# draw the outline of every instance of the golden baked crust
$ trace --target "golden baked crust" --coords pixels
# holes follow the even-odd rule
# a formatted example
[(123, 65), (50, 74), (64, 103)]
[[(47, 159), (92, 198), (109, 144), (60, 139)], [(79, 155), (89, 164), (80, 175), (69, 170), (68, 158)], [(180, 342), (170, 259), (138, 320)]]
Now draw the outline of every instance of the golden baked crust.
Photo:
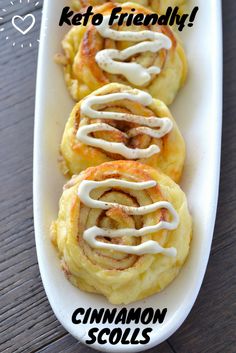
[[(154, 11), (158, 13), (164, 14), (169, 6), (173, 7), (178, 6), (181, 12), (185, 11), (186, 4), (186, 0), (133, 0), (133, 2), (145, 7), (149, 8), (153, 11)], [(72, 6), (76, 11), (80, 11), (83, 8), (85, 8), (89, 6), (89, 5), (94, 6), (99, 6), (104, 4), (104, 2), (111, 2), (115, 3), (120, 4), (127, 2), (126, 0), (110, 0), (106, 1), (102, 0), (72, 0)]]
[[(78, 176), (74, 176), (65, 186), (61, 199), (58, 217), (51, 227), (51, 238), (59, 253), (63, 269), (68, 278), (74, 285), (87, 292), (104, 294), (112, 304), (127, 304), (144, 298), (162, 290), (177, 276), (188, 255), (192, 230), (192, 223), (184, 193), (170, 178), (152, 167), (135, 162), (127, 161), (116, 161), (105, 163), (97, 167), (89, 168)], [(78, 187), (83, 180), (91, 180), (100, 181), (112, 178), (135, 182), (155, 180), (158, 185), (149, 189), (137, 192), (133, 190), (115, 188), (101, 189), (92, 192), (92, 198), (107, 202), (114, 200), (121, 205), (133, 206), (137, 207), (165, 200), (171, 203), (179, 215), (179, 227), (175, 230), (162, 230), (141, 238), (126, 236), (116, 239), (110, 239), (99, 237), (102, 242), (118, 243), (124, 245), (137, 245), (151, 239), (158, 242), (164, 248), (174, 247), (177, 251), (177, 257), (170, 257), (160, 254), (130, 255), (112, 250), (91, 248), (82, 236), (85, 229), (95, 226), (113, 229), (130, 228), (136, 227), (138, 229), (147, 225), (154, 225), (161, 221), (170, 219), (168, 213), (164, 208), (143, 216), (129, 216), (121, 207), (115, 207), (106, 211), (90, 208), (81, 203), (78, 194)]]
[[(185, 159), (185, 144), (182, 136), (169, 110), (165, 104), (159, 100), (154, 99), (152, 104), (146, 107), (139, 103), (128, 100), (116, 101), (100, 108), (103, 111), (110, 111), (121, 112), (127, 114), (135, 114), (144, 117), (148, 117), (153, 116), (161, 118), (167, 117), (171, 119), (173, 123), (173, 127), (171, 131), (163, 137), (158, 139), (140, 133), (139, 135), (128, 139), (124, 142), (128, 147), (144, 149), (153, 144), (159, 146), (160, 152), (148, 158), (143, 158), (138, 161), (160, 169), (169, 176), (176, 182), (180, 179)], [(89, 167), (98, 165), (113, 160), (126, 159), (121, 155), (115, 155), (98, 148), (86, 145), (78, 140), (76, 136), (79, 127), (97, 122), (97, 119), (89, 119), (81, 114), (81, 107), (83, 100), (76, 104), (72, 112), (66, 125), (61, 144), (61, 153), (65, 162), (69, 175), (77, 174)], [(108, 141), (119, 142), (123, 142), (122, 132), (126, 132), (137, 125), (133, 123), (129, 123), (122, 121), (109, 121), (109, 124), (118, 129), (115, 133), (106, 131), (94, 134), (94, 137)], [(135, 92), (131, 87), (115, 83), (112, 83), (105, 86), (92, 93), (92, 96), (97, 96), (106, 95), (119, 92)]]
[[(74, 100), (78, 101), (95, 90), (111, 82), (118, 82), (124, 84), (130, 84), (126, 78), (122, 75), (109, 74), (101, 69), (97, 63), (95, 58), (97, 53), (104, 49), (117, 49), (122, 50), (133, 45), (133, 43), (126, 41), (116, 41), (109, 39), (105, 39), (99, 34), (96, 26), (90, 24), (86, 26), (75, 26), (66, 35), (62, 42), (64, 54), (57, 57), (57, 61), (64, 66), (64, 70), (65, 80), (69, 91)], [(178, 91), (184, 83), (187, 75), (187, 62), (183, 48), (173, 31), (167, 26), (129, 26), (131, 27), (113, 25), (113, 28), (120, 31), (126, 29), (135, 31), (149, 30), (162, 33), (169, 37), (172, 42), (172, 46), (170, 50), (162, 49), (156, 53), (147, 52), (135, 55), (135, 61), (144, 67), (157, 66), (161, 68), (161, 73), (153, 77), (151, 81), (141, 88), (148, 92), (154, 97), (163, 101), (168, 105), (172, 103)], [(131, 9), (135, 8), (137, 13), (147, 14), (152, 13), (149, 9), (133, 3), (126, 3), (121, 5), (122, 9), (121, 13), (132, 13)], [(97, 8), (97, 11), (108, 16), (116, 5), (113, 3), (107, 3)], [(132, 56), (129, 61), (134, 59)]]

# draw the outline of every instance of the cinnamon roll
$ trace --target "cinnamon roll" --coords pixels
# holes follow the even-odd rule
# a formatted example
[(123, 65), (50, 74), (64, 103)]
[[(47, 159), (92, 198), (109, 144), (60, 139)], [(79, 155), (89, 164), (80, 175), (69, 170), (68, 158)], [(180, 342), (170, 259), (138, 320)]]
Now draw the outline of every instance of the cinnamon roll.
[[(133, 0), (134, 3), (137, 3), (142, 6), (149, 8), (153, 11), (162, 14), (164, 14), (169, 6), (173, 7), (178, 6), (181, 12), (185, 11), (186, 5), (186, 0)], [(98, 6), (103, 5), (105, 1), (103, 0), (72, 0), (72, 6), (74, 10), (79, 11), (84, 8), (88, 7), (89, 5), (94, 6)], [(126, 0), (109, 0), (105, 2), (113, 2), (119, 4), (127, 2)]]
[[(150, 25), (146, 26), (142, 25), (138, 26), (124, 24), (120, 26), (116, 23), (112, 26), (108, 25), (109, 20), (112, 9), (117, 6), (113, 3), (107, 3), (96, 10), (104, 15), (102, 25), (94, 26), (90, 23), (86, 26), (75, 26), (69, 31), (62, 42), (64, 54), (57, 57), (57, 61), (64, 66), (65, 80), (70, 93), (75, 100), (78, 101), (95, 90), (111, 82), (126, 84), (142, 89), (150, 93), (153, 97), (163, 100), (168, 106), (173, 101), (180, 87), (184, 84), (187, 72), (187, 64), (184, 51), (179, 41), (174, 33), (168, 26)], [(146, 8), (133, 3), (126, 3), (121, 5), (121, 13), (132, 13), (132, 9), (136, 8), (136, 14), (151, 14), (152, 12)]]
[(149, 166), (132, 161), (113, 161), (89, 169), (74, 177), (66, 184), (61, 198), (58, 217), (51, 227), (51, 238), (59, 253), (63, 270), (72, 284), (87, 292), (103, 294), (112, 304), (127, 304), (144, 298), (162, 290), (177, 276), (186, 259), (189, 251), (192, 228), (192, 223), (184, 193), (169, 177)]
[(98, 165), (108, 161), (125, 159), (126, 160), (136, 160), (149, 165), (155, 168), (159, 168), (166, 174), (177, 182), (181, 177), (185, 156), (185, 144), (181, 134), (169, 110), (164, 103), (159, 100), (153, 98), (147, 93), (124, 85), (113, 83), (105, 86), (99, 89), (76, 104), (66, 125), (61, 145), (61, 153), (64, 160), (65, 170), (70, 175), (77, 174), (88, 167)]

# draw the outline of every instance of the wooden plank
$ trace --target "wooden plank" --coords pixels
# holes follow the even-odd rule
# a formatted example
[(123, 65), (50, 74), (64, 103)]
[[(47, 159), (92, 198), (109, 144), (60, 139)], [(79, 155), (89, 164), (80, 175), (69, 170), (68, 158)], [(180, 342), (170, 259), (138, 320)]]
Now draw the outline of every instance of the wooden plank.
[(236, 290), (235, 275), (235, 268), (233, 259), (235, 258), (235, 247), (228, 246), (215, 254), (210, 260), (208, 269), (202, 289), (195, 305), (190, 315), (178, 332), (171, 337), (170, 342), (176, 352), (183, 353), (220, 353), (224, 352), (231, 353), (235, 353), (235, 324), (236, 320), (235, 295)]
[(229, 0), (224, 0), (222, 3), (223, 7), (224, 31), (223, 41), (224, 45), (224, 87), (223, 85), (224, 95), (223, 124), (223, 138), (222, 149), (221, 172), (220, 194), (216, 224), (215, 239), (213, 245), (212, 254), (218, 251), (236, 241), (232, 234), (235, 234), (236, 202), (236, 190), (235, 186), (236, 174), (236, 163), (235, 159), (236, 153), (236, 144), (235, 133), (236, 123), (235, 119), (236, 113), (236, 104), (235, 100), (236, 94), (236, 70), (235, 63), (236, 41), (232, 41), (232, 35), (236, 35), (235, 17), (236, 9), (236, 3)]

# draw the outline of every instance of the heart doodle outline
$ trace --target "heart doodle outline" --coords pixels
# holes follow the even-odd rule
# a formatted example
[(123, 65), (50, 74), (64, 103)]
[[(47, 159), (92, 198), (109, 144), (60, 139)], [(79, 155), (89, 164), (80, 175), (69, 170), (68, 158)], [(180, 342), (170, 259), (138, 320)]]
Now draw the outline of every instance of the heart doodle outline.
[[(14, 28), (18, 31), (23, 35), (27, 34), (34, 26), (36, 21), (35, 18), (36, 17), (32, 14), (28, 14), (24, 16), (23, 17), (19, 15), (16, 15), (12, 17), (12, 21), (11, 21)], [(15, 20), (18, 19), (19, 19), (24, 22), (26, 18), (30, 18), (29, 17), (32, 19), (32, 23), (30, 24), (26, 30), (22, 30), (17, 24), (16, 26)]]

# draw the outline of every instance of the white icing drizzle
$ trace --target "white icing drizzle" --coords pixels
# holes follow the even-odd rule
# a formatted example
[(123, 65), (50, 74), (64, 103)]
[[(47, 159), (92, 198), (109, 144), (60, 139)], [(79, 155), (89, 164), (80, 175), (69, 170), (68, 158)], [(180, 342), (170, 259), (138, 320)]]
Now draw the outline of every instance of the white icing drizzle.
[[(142, 86), (149, 83), (152, 79), (152, 75), (156, 75), (160, 73), (160, 68), (156, 66), (153, 66), (146, 68), (139, 64), (134, 62), (123, 62), (127, 59), (137, 54), (148, 52), (156, 53), (162, 49), (171, 49), (172, 43), (169, 37), (161, 33), (154, 32), (147, 30), (137, 32), (131, 31), (116, 31), (109, 27), (109, 22), (110, 16), (104, 16), (103, 23), (97, 27), (99, 34), (104, 38), (109, 38), (116, 41), (125, 41), (140, 42), (121, 51), (114, 49), (106, 49), (99, 51), (96, 55), (95, 60), (102, 70), (112, 74), (121, 74), (131, 83), (137, 86)], [(118, 22), (118, 20), (114, 23)]]
[[(89, 96), (82, 101), (81, 108), (81, 113), (86, 116), (92, 119), (102, 119), (124, 121), (135, 123), (143, 126), (131, 129), (127, 132), (122, 134), (128, 138), (133, 137), (141, 133), (148, 135), (154, 138), (161, 138), (170, 132), (173, 127), (172, 121), (168, 118), (146, 117), (123, 113), (100, 111), (92, 106), (97, 106), (112, 102), (121, 101), (126, 99), (138, 102), (146, 106), (150, 105), (152, 102), (152, 98), (148, 93), (135, 89), (130, 92), (121, 92), (109, 94), (102, 96)], [(80, 126), (76, 134), (77, 139), (86, 144), (94, 147), (102, 149), (111, 153), (117, 153), (128, 159), (134, 159), (147, 158), (161, 151), (160, 148), (154, 144), (145, 149), (135, 149), (125, 146), (123, 142), (111, 142), (89, 136), (89, 134), (98, 131), (121, 131), (105, 123), (96, 123), (90, 125)], [(158, 128), (158, 130), (154, 130), (153, 128)]]
[(117, 187), (138, 190), (144, 190), (156, 186), (157, 184), (154, 180), (143, 182), (131, 182), (115, 179), (108, 179), (103, 181), (99, 181), (83, 180), (79, 186), (78, 191), (78, 195), (81, 201), (88, 207), (98, 209), (107, 210), (118, 207), (123, 209), (128, 215), (145, 215), (160, 209), (164, 208), (168, 210), (172, 218), (171, 222), (161, 221), (157, 224), (152, 226), (147, 226), (140, 229), (131, 228), (127, 228), (115, 230), (111, 229), (105, 229), (95, 226), (88, 229), (83, 233), (83, 238), (91, 247), (107, 249), (126, 253), (139, 255), (148, 254), (154, 254), (161, 253), (167, 256), (176, 256), (177, 252), (175, 248), (163, 248), (158, 242), (151, 240), (145, 242), (137, 246), (120, 245), (101, 242), (95, 239), (98, 236), (113, 238), (127, 236), (140, 237), (151, 234), (163, 229), (173, 230), (177, 228), (179, 223), (179, 217), (172, 204), (166, 201), (154, 202), (156, 203), (145, 206), (135, 207), (126, 206), (116, 203), (106, 202), (95, 200), (90, 197), (92, 190), (99, 188), (104, 188)]

